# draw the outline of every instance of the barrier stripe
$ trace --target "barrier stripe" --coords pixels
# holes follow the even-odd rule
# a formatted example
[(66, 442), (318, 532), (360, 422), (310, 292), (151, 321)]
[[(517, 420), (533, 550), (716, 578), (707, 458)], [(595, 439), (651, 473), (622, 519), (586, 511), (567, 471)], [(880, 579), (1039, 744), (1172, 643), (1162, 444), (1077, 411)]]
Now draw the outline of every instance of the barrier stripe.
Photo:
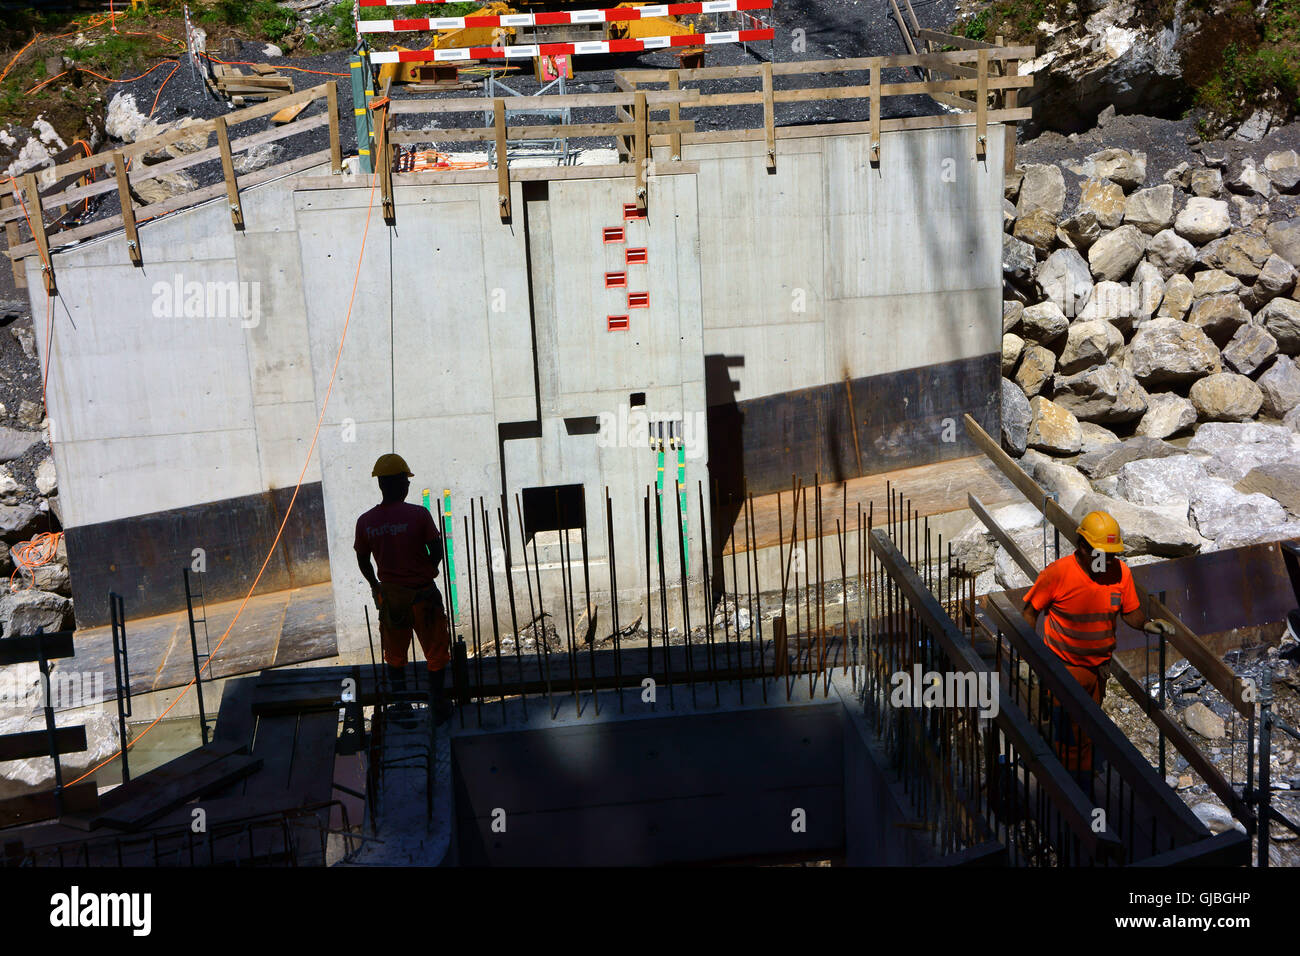
[(752, 42), (774, 39), (774, 29), (764, 29), (630, 39), (495, 47), (491, 46), (404, 51), (372, 52), (370, 58), (373, 64), (425, 62), (449, 62), (475, 60), (530, 58), (539, 56), (616, 53), (739, 42)]
[(420, 18), (360, 21), (360, 33), (378, 33), (502, 27), (519, 27), (631, 21), (660, 17), (729, 12), (772, 8), (773, 0), (699, 0), (699, 2), (686, 2), (623, 8), (613, 8), (573, 11), (433, 18)]

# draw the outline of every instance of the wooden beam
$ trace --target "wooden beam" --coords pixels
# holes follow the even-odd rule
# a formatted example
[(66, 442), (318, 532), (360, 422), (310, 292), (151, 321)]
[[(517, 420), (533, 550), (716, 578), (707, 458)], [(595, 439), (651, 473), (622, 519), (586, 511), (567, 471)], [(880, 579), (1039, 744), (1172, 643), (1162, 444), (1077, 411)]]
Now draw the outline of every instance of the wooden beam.
[[(0, 761), (27, 759), (50, 756), (50, 732), (42, 730), (0, 736)], [(78, 753), (86, 750), (86, 735), (84, 725), (73, 727), (59, 727), (54, 730), (53, 743), (59, 754)]]
[(98, 807), (98, 787), (94, 779), (65, 787), (58, 795), (54, 789), (0, 799), (0, 828), (33, 823), (56, 818), (60, 815), (58, 804), (61, 798), (64, 812), (92, 812)]
[[(670, 158), (675, 161), (681, 159), (682, 142), (680, 133), (675, 133), (671, 135), (670, 146)], [(670, 70), (668, 80), (669, 90), (675, 92), (680, 91), (680, 70)], [(671, 102), (668, 110), (670, 122), (680, 121), (680, 104), (676, 102)]]
[(870, 68), (870, 137), (869, 142), (870, 160), (874, 163), (880, 163), (881, 137), (881, 65), (878, 58)]
[(982, 160), (986, 154), (987, 138), (988, 91), (989, 86), (988, 65), (988, 50), (980, 50), (979, 54), (976, 99), (976, 156)]
[[(972, 48), (924, 54), (904, 54), (881, 57), (867, 57), (821, 60), (779, 62), (772, 65), (775, 76), (864, 71), (868, 70), (874, 60), (881, 59), (883, 67), (940, 67), (949, 63), (975, 62), (977, 46)], [(742, 66), (706, 67), (680, 71), (680, 80), (722, 79), (759, 76), (761, 67), (755, 64)], [(989, 51), (993, 59), (1031, 59), (1036, 55), (1035, 48), (1031, 45), (1007, 47)], [(620, 71), (624, 76), (639, 83), (666, 82), (666, 70), (639, 69)]]
[(965, 50), (992, 50), (997, 49), (996, 45), (987, 42), (925, 29), (918, 29), (917, 33), (919, 37), (947, 46), (950, 46)]
[(511, 216), (510, 199), (510, 185), (504, 99), (496, 98), (493, 102), (495, 141), (495, 152), (497, 168), (498, 198), (500, 217), (503, 222), (510, 220)]
[[(628, 162), (614, 165), (524, 167), (511, 169), (510, 175), (511, 181), (559, 181), (593, 179), (609, 179), (631, 177), (635, 174), (634, 163)], [(465, 184), (470, 183), (495, 183), (498, 175), (495, 169), (482, 168), (466, 170), (433, 170), (393, 175), (395, 184), (403, 185)], [(670, 175), (694, 175), (699, 173), (699, 163), (695, 161), (665, 162), (650, 162), (647, 166), (647, 178)], [(359, 184), (331, 176), (303, 178), (296, 183), (297, 189), (339, 189), (364, 188)]]
[(125, 158), (119, 153), (115, 153), (114, 170), (128, 254), (133, 265), (142, 268), (143, 264), (132, 195), (130, 190)]
[[(1016, 160), (1017, 130), (1015, 124), (1006, 124), (1004, 131), (1004, 173), (1009, 176), (1014, 172)], [(1004, 90), (1002, 108), (1007, 109), (1016, 109), (1018, 101), (1018, 93), (1017, 88), (1011, 87)], [(1020, 62), (1016, 60), (1008, 60), (1005, 64), (1006, 74), (1010, 77), (1019, 78), (1018, 68)]]
[[(11, 259), (11, 267), (15, 289), (27, 289), (26, 270), (20, 260)], [(7, 247), (11, 249), (17, 246), (20, 241), (20, 233), (17, 219), (12, 219), (5, 223)], [(5, 194), (0, 200), (0, 209), (18, 205), (16, 200), (11, 194)]]
[[(534, 139), (620, 136), (634, 137), (637, 129), (634, 119), (625, 122), (582, 124), (557, 124), (533, 126), (506, 126), (506, 140)], [(495, 128), (435, 129), (393, 131), (390, 135), (394, 143), (494, 142)], [(691, 120), (651, 122), (648, 126), (651, 133), (663, 135), (692, 131), (693, 125)]]
[(648, 125), (648, 112), (645, 92), (637, 92), (634, 106), (634, 114), (636, 121), (635, 144), (635, 158), (636, 170), (635, 189), (636, 205), (639, 210), (644, 210), (647, 205), (646, 171), (649, 159), (648, 155), (649, 145), (647, 123)]
[(214, 120), (216, 134), (232, 223), (237, 230), (242, 230), (245, 226), (237, 179), (234, 168), (228, 133), (224, 118), (219, 117)]
[(24, 176), (24, 192), (27, 202), (27, 210), (34, 242), (42, 261), (42, 269), (47, 297), (55, 295), (57, 291), (48, 238), (43, 217), (43, 208), (35, 174), (29, 173)]
[(39, 662), (43, 650), (46, 660), (54, 660), (74, 657), (73, 636), (74, 632), (70, 630), (37, 634), (14, 635), (0, 640), (0, 667), (18, 663), (28, 663)]
[(767, 168), (772, 171), (776, 168), (775, 145), (776, 147), (775, 130), (774, 105), (772, 63), (763, 62), (762, 85), (764, 122), (767, 148)]
[[(332, 82), (327, 85), (327, 93), (326, 100), (330, 137), (331, 173), (339, 174), (342, 170), (341, 144), (338, 111), (338, 98), (336, 85)], [(283, 111), (275, 113), (276, 118), (282, 115)]]
[(907, 25), (904, 21), (896, 0), (889, 0), (895, 18), (898, 26), (910, 53), (914, 55), (918, 53)]
[[(631, 88), (613, 93), (546, 94), (526, 97), (528, 108), (550, 109), (563, 107), (580, 108), (626, 106), (632, 105), (638, 93), (645, 95), (651, 105), (659, 107), (696, 100), (700, 95), (697, 89), (646, 91)], [(392, 104), (393, 115), (404, 114), (466, 112), (485, 112), (493, 108), (494, 100), (482, 97), (440, 99), (401, 99)], [(665, 75), (660, 82), (668, 82), (666, 74), (674, 71), (664, 71)]]

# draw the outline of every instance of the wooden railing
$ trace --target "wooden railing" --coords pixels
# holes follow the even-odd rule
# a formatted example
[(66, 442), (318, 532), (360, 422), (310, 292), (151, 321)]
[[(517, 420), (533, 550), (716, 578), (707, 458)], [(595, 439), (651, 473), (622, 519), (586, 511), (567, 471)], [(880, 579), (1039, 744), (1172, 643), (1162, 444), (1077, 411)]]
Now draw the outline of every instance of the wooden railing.
[[(47, 292), (54, 295), (56, 288), (50, 248), (121, 229), (126, 232), (128, 253), (132, 264), (143, 266), (137, 227), (142, 221), (226, 195), (234, 228), (244, 227), (240, 189), (326, 163), (337, 173), (342, 165), (336, 85), (328, 83), (136, 142), (111, 151), (78, 158), (53, 167), (53, 183), (41, 190), (35, 171), (12, 182), (0, 211), (0, 224), (4, 225), (16, 284), (27, 285), (20, 259), (39, 253)], [(329, 130), (329, 148), (239, 175), (235, 172), (233, 154), (327, 126)], [(221, 162), (223, 181), (146, 205), (137, 204), (131, 186), (213, 160)], [(44, 210), (67, 206), (110, 192), (118, 193), (121, 213), (54, 232)], [(299, 104), (308, 104), (324, 99), (326, 109), (310, 113), (306, 108), (289, 122), (232, 139), (231, 129)], [(195, 141), (202, 135), (203, 147), (162, 162), (146, 165), (141, 158), (180, 141)], [(112, 173), (88, 182), (84, 179), (98, 170)], [(41, 178), (49, 177), (49, 169), (40, 171)]]

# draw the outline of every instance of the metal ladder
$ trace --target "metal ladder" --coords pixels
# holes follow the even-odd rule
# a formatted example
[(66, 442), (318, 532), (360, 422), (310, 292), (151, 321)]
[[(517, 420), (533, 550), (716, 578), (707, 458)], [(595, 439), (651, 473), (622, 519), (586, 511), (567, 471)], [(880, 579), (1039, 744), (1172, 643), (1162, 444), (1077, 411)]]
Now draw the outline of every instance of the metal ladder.
[[(524, 94), (506, 84), (493, 73), (488, 74), (484, 87), (485, 94), (489, 99), (502, 98), (506, 100), (505, 110), (507, 114), (521, 114), (543, 118), (557, 125), (568, 125), (571, 121), (571, 111), (570, 107), (548, 108), (526, 105), (527, 100), (551, 92), (566, 94), (566, 80), (562, 74), (539, 89), (536, 94)], [(506, 151), (508, 160), (527, 158), (553, 158), (557, 165), (572, 165), (572, 158), (568, 146), (567, 135), (551, 139), (531, 140), (507, 140)], [(486, 127), (493, 127), (494, 115), (490, 109), (483, 113)], [(489, 164), (492, 169), (496, 167), (497, 159), (495, 150), (489, 150)], [(518, 98), (526, 102), (518, 106), (510, 104), (510, 98)]]
[[(200, 720), (201, 737), (204, 745), (209, 744), (209, 737), (202, 686), (204, 679), (203, 673), (204, 667), (211, 657), (210, 637), (207, 629), (205, 588), (196, 580), (199, 585), (197, 589), (192, 586), (191, 569), (185, 566), (183, 572), (192, 656), (195, 680), (195, 688)], [(197, 643), (197, 624), (202, 624), (204, 633), (205, 652), (200, 654)], [(195, 617), (195, 590), (203, 612), (201, 617)], [(206, 679), (210, 683), (214, 678), (209, 666)]]

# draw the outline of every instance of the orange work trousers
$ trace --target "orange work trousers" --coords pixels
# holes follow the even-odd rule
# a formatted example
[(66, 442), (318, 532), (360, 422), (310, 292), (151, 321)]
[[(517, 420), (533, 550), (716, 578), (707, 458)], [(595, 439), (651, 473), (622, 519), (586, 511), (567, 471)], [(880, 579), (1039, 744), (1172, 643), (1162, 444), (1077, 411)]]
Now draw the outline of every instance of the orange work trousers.
[[(1093, 744), (1059, 703), (1053, 703), (1052, 714), (1058, 755), (1066, 769), (1077, 776), (1090, 774), (1093, 769)], [(1100, 667), (1084, 667), (1072, 665), (1062, 661), (1067, 670), (1100, 707), (1105, 691), (1105, 681)]]
[(440, 594), (434, 584), (418, 589), (388, 584), (380, 584), (381, 600), (379, 611), (379, 627), (384, 662), (395, 667), (404, 667), (408, 661), (408, 650), (413, 636), (419, 641), (429, 671), (441, 671), (448, 665), (450, 654), (450, 630)]

